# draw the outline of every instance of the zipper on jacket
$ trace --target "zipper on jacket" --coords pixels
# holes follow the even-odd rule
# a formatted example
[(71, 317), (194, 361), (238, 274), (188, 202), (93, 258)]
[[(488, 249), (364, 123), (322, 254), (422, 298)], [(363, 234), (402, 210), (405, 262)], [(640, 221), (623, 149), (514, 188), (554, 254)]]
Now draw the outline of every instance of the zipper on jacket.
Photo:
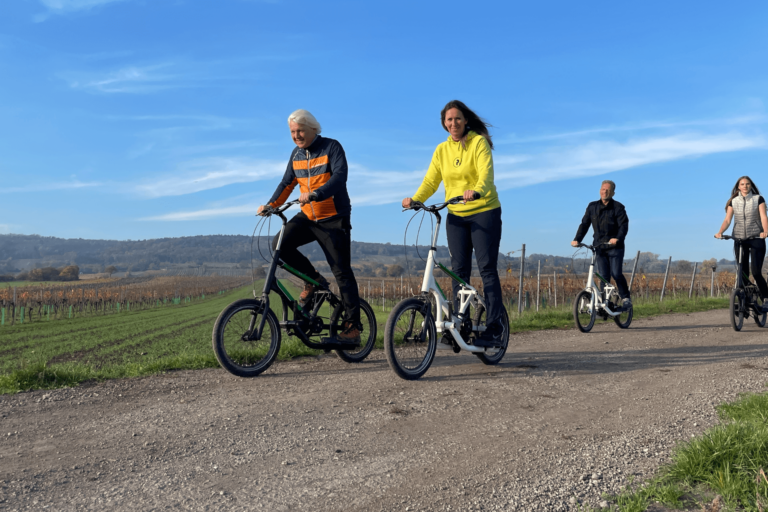
[[(308, 174), (307, 178), (308, 182), (307, 184), (310, 195), (312, 191), (310, 180), (311, 182), (311, 177), (310, 160), (311, 154), (309, 150), (310, 149), (306, 149), (307, 167), (307, 174)], [(311, 200), (309, 203), (315, 222), (318, 222), (318, 218), (315, 212)]]

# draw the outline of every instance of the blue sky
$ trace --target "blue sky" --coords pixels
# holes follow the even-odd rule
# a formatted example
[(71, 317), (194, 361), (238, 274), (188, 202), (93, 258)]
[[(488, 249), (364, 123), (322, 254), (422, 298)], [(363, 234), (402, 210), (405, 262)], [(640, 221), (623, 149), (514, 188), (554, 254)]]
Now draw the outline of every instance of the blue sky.
[(528, 252), (566, 255), (587, 202), (597, 198), (601, 179), (613, 179), (631, 220), (627, 251), (643, 250), (690, 260), (730, 256), (729, 245), (711, 239), (724, 217), (723, 206), (737, 177), (747, 174), (768, 193), (768, 51), (768, 4), (757, 1), (726, 5), (719, 2), (485, 2), (298, 2), (243, 0), (7, 0), (0, 7), (0, 232), (79, 238), (141, 239), (202, 234), (251, 234), (255, 209), (272, 195), (293, 146), (285, 119), (296, 107), (311, 110), (323, 125), (323, 135), (340, 140), (349, 158), (354, 240), (399, 243), (408, 217), (397, 205), (417, 189), (436, 145), (448, 136), (439, 124), (439, 111), (449, 99), (461, 99), (493, 125), (495, 173), (503, 210), (502, 252), (513, 251), (526, 242)]

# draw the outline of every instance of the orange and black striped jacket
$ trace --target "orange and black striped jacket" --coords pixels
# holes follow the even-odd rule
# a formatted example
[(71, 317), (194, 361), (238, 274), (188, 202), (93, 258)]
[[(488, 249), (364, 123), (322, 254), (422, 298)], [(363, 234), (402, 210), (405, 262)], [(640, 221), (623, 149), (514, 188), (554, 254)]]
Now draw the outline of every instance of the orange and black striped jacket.
[(297, 147), (293, 149), (285, 174), (268, 204), (273, 207), (278, 207), (286, 202), (296, 185), (300, 185), (300, 192), (314, 192), (317, 196), (317, 200), (302, 206), (302, 211), (310, 220), (321, 221), (341, 216), (348, 216), (351, 212), (351, 205), (346, 185), (348, 169), (345, 153), (340, 143), (336, 140), (322, 137), (318, 135), (309, 147), (305, 149)]

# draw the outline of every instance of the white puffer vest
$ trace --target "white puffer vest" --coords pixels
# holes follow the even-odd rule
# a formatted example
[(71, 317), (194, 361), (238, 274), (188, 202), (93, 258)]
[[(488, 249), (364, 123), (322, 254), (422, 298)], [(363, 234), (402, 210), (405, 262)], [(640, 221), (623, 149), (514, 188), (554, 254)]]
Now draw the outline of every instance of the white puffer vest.
[(750, 192), (747, 196), (739, 194), (730, 201), (734, 211), (734, 226), (732, 236), (741, 239), (759, 236), (762, 231), (762, 226), (758, 206), (758, 202), (761, 196)]

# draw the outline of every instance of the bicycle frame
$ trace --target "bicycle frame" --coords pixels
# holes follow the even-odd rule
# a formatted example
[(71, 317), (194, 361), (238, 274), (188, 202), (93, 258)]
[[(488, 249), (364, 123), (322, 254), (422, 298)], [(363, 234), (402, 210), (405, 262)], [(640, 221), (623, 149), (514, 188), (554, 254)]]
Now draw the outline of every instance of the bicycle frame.
[(615, 290), (615, 286), (594, 270), (596, 259), (596, 254), (597, 250), (592, 246), (584, 244), (579, 245), (588, 248), (592, 251), (592, 256), (585, 288), (585, 290), (592, 292), (592, 298), (590, 306), (598, 310), (602, 310), (613, 318), (621, 314), (621, 311), (612, 311), (603, 299), (603, 295), (600, 291), (599, 286), (593, 278), (598, 277), (604, 284), (605, 297), (610, 297), (611, 293)]
[[(283, 212), (299, 201), (292, 201), (276, 209), (271, 213), (280, 216), (282, 224), (275, 250), (266, 276), (261, 296), (263, 308), (268, 309), (270, 305), (270, 292), (274, 292), (280, 297), (282, 305), (282, 321), (278, 324), (290, 334), (294, 334), (307, 346), (314, 349), (326, 349), (327, 345), (319, 344), (310, 340), (303, 327), (309, 321), (316, 317), (326, 299), (333, 309), (337, 306), (335, 298), (328, 289), (315, 280), (297, 270), (280, 260), (280, 253), (287, 220)], [(278, 267), (322, 289), (316, 293), (314, 308), (311, 313), (306, 311), (276, 277), (276, 272)], [(259, 325), (254, 334), (256, 339), (260, 339), (262, 334), (266, 319), (266, 315), (262, 315)], [(293, 320), (289, 320), (288, 311), (293, 312)], [(322, 328), (330, 330), (330, 326), (323, 323)], [(249, 329), (253, 332), (255, 325), (251, 325)], [(256, 291), (254, 290), (254, 298), (258, 298)], [(296, 320), (298, 315), (302, 315), (300, 320)]]
[[(485, 307), (484, 300), (475, 288), (471, 286), (435, 259), (437, 243), (441, 221), (440, 212), (427, 210), (436, 216), (436, 225), (432, 235), (432, 239), (421, 289), (422, 295), (427, 296), (431, 294), (435, 297), (437, 318), (434, 318), (437, 334), (450, 333), (455, 341), (461, 349), (471, 352), (484, 352), (486, 348), (469, 345), (464, 341), (459, 332), (464, 316), (468, 311), (473, 299)], [(432, 270), (439, 269), (461, 285), (459, 292), (459, 309), (458, 313), (461, 317), (451, 314), (451, 304), (435, 279)], [(485, 331), (484, 326), (474, 327), (479, 331)]]

